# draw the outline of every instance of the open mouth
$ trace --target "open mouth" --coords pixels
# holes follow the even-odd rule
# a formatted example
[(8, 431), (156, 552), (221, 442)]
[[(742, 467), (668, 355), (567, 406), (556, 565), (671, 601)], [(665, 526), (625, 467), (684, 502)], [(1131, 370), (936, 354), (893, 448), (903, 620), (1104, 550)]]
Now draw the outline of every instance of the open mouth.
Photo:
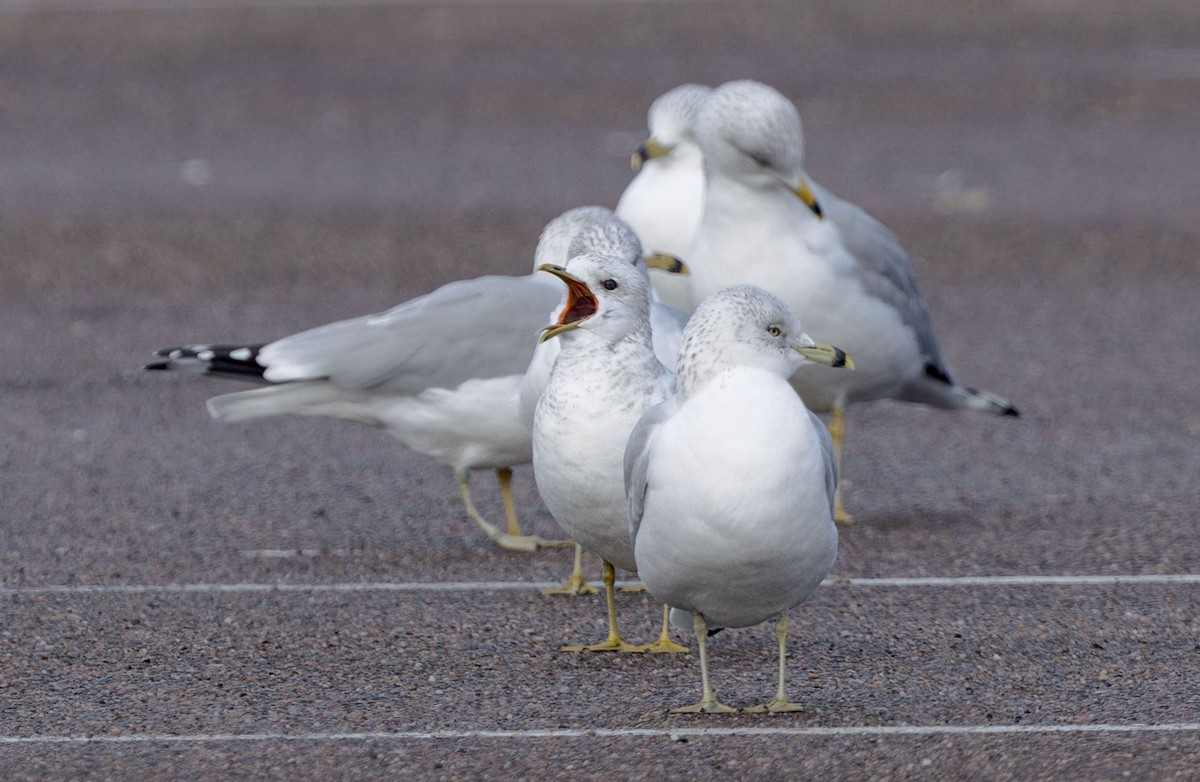
[(563, 278), (568, 287), (568, 291), (566, 304), (557, 322), (558, 325), (567, 325), (582, 321), (595, 314), (597, 310), (597, 302), (587, 285), (575, 279)]
[(576, 327), (596, 313), (598, 308), (598, 301), (585, 283), (571, 274), (563, 267), (550, 264), (539, 265), (539, 270), (548, 272), (562, 280), (567, 287), (566, 303), (555, 323), (545, 328), (539, 341), (544, 341)]

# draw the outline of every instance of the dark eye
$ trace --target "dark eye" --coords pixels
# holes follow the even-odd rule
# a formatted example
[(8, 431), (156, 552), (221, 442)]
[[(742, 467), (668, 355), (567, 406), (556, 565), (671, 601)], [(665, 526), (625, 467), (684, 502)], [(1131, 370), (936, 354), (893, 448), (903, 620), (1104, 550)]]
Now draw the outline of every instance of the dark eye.
[(776, 326), (772, 325), (767, 328), (767, 332), (773, 337), (779, 337), (782, 332), (780, 328)]
[(750, 153), (749, 156), (755, 163), (762, 167), (769, 167), (772, 165), (772, 161), (765, 155), (758, 153)]
[(605, 289), (610, 291), (618, 288), (618, 284), (615, 280), (611, 279), (606, 280), (601, 283)]

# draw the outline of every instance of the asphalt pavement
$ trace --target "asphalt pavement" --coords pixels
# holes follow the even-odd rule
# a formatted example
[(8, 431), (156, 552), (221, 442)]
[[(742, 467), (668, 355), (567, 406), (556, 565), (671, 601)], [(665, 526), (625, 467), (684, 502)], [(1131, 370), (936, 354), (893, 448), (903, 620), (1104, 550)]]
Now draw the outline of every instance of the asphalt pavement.
[[(0, 3), (0, 772), (2, 779), (189, 779), (742, 778), (1079, 780), (1200, 779), (1200, 488), (1200, 190), (1200, 6), (1190, 2), (846, 3), (801, 8), (792, 2), (285, 3), (74, 2)], [(1023, 412), (1017, 421), (877, 402), (848, 411), (844, 499), (858, 523), (842, 529), (835, 580), (792, 614), (791, 695), (806, 712), (772, 717), (669, 715), (700, 689), (696, 657), (573, 655), (554, 650), (604, 634), (599, 598), (542, 598), (537, 590), (567, 575), (568, 551), (513, 554), (490, 547), (463, 513), (450, 470), (401, 448), (380, 431), (336, 421), (281, 419), (224, 427), (208, 418), (203, 401), (234, 384), (139, 370), (156, 347), (200, 341), (265, 341), (336, 319), (374, 312), (463, 276), (527, 273), (540, 227), (566, 207), (617, 201), (652, 98), (678, 83), (762, 79), (795, 100), (804, 120), (810, 175), (890, 225), (912, 255), (948, 361), (965, 382), (1009, 397)], [(767, 626), (720, 633), (709, 644), (717, 693), (736, 706), (772, 695), (775, 642)], [(514, 483), (525, 527), (549, 538), (559, 534), (523, 466)], [(620, 595), (629, 637), (650, 640), (658, 613), (649, 595)], [(472, 479), (485, 514), (502, 514), (493, 478)]]

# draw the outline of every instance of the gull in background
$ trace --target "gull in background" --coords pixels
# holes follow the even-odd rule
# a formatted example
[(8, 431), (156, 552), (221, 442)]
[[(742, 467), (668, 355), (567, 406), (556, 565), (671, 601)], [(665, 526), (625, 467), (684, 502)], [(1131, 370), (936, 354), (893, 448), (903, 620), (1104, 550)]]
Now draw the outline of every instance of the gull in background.
[[(634, 229), (647, 252), (682, 257), (690, 247), (700, 217), (703, 188), (702, 156), (694, 134), (694, 124), (699, 110), (712, 91), (709, 87), (685, 83), (665, 93), (653, 102), (648, 113), (649, 138), (633, 154), (632, 163), (636, 175), (617, 202), (616, 213)], [(686, 275), (651, 273), (651, 281), (656, 293), (665, 304), (691, 312), (692, 308)]]
[(837, 467), (829, 433), (788, 385), (787, 377), (811, 364), (853, 369), (853, 364), (842, 350), (812, 341), (786, 303), (754, 285), (736, 285), (720, 291), (697, 308), (684, 333), (678, 359), (676, 395), (646, 412), (631, 433), (624, 460), (630, 528), (639, 573), (652, 595), (672, 606), (671, 621), (691, 626), (698, 642), (703, 694), (700, 702), (673, 712), (734, 712), (717, 699), (709, 679), (706, 644), (710, 626), (746, 627), (775, 617), (779, 672), (777, 695), (768, 703), (747, 711), (800, 711), (785, 696), (787, 611), (809, 597), (831, 570), (836, 557), (837, 533), (833, 517)]
[[(535, 272), (524, 276), (486, 276), (453, 282), (382, 313), (331, 323), (266, 344), (194, 345), (162, 349), (157, 354), (162, 360), (146, 365), (151, 370), (186, 370), (265, 383), (266, 387), (213, 397), (206, 404), (211, 415), (222, 422), (234, 422), (287, 414), (334, 417), (381, 427), (406, 446), (452, 468), (467, 512), (489, 539), (506, 549), (528, 551), (569, 544), (521, 534), (511, 491), (511, 468), (532, 461), (531, 433), (519, 416), (519, 389), (547, 312), (560, 298), (560, 287), (553, 278)], [(574, 235), (590, 224), (612, 218), (609, 210), (599, 207), (583, 207), (565, 212), (545, 227), (535, 253), (535, 265), (565, 262)], [(507, 532), (491, 524), (476, 510), (469, 488), (469, 472), (476, 469), (496, 470), (506, 515)]]
[[(850, 374), (822, 366), (795, 375), (790, 381), (810, 409), (833, 412), (830, 429), (840, 458), (844, 423), (843, 408), (853, 402), (889, 398), (955, 410), (971, 410), (1016, 417), (1017, 409), (1001, 397), (958, 384), (944, 359), (910, 259), (889, 230), (858, 207), (808, 182), (803, 165), (803, 137), (799, 115), (791, 102), (770, 87), (753, 81), (734, 81), (714, 89), (698, 112), (695, 131), (703, 156), (705, 186), (701, 216), (694, 241), (682, 258), (689, 268), (692, 306), (731, 284), (752, 282), (779, 296), (793, 311), (804, 313), (807, 327), (854, 355), (859, 370)], [(852, 521), (838, 497), (838, 521)]]

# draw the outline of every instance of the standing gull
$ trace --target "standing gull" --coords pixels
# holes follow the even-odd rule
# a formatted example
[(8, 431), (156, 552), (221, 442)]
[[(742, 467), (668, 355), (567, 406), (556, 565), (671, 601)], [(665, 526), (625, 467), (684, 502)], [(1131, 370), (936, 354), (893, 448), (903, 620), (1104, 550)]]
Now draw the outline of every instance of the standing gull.
[[(1018, 410), (1004, 399), (957, 384), (938, 347), (929, 312), (909, 258), (892, 233), (858, 207), (808, 183), (803, 166), (803, 140), (800, 119), (793, 104), (772, 88), (751, 80), (722, 84), (705, 102), (698, 115), (696, 133), (704, 158), (705, 188), (702, 214), (694, 242), (684, 258), (690, 269), (693, 306), (727, 285), (749, 281), (771, 291), (806, 319), (807, 327), (853, 354), (859, 370), (850, 374), (823, 367), (796, 374), (791, 381), (810, 409), (833, 412), (830, 427), (838, 455), (841, 451), (844, 406), (852, 402), (889, 398), (949, 409), (962, 409), (1014, 416)], [(840, 520), (850, 520), (838, 504)]]
[(832, 515), (837, 466), (828, 432), (788, 385), (787, 378), (806, 364), (854, 368), (842, 350), (814, 342), (782, 300), (751, 284), (724, 289), (701, 305), (690, 319), (679, 351), (676, 396), (646, 412), (631, 434), (624, 460), (631, 534), (640, 574), (651, 594), (673, 607), (672, 621), (689, 619), (699, 646), (703, 694), (701, 702), (673, 712), (736, 712), (717, 699), (709, 681), (706, 644), (709, 626), (745, 627), (774, 618), (779, 652), (779, 682), (775, 698), (749, 711), (798, 711), (784, 696), (787, 611), (807, 599), (830, 571), (836, 557), (837, 534)]
[[(617, 204), (616, 213), (634, 229), (647, 251), (681, 257), (690, 247), (700, 216), (703, 187), (702, 156), (693, 131), (695, 120), (700, 108), (712, 91), (709, 87), (685, 83), (665, 93), (653, 102), (648, 113), (649, 138), (638, 148), (632, 159), (636, 176), (626, 188)], [(666, 304), (689, 311), (693, 308), (690, 302), (687, 276), (652, 273), (651, 280), (655, 291)]]
[[(196, 345), (159, 350), (160, 361), (146, 365), (146, 369), (196, 371), (267, 383), (266, 387), (214, 397), (206, 402), (211, 416), (226, 423), (287, 414), (334, 417), (379, 426), (408, 447), (453, 468), (466, 511), (492, 541), (507, 549), (528, 551), (559, 543), (521, 534), (511, 493), (511, 467), (532, 461), (531, 436), (518, 414), (520, 383), (531, 358), (538, 330), (544, 325), (544, 315), (560, 298), (559, 286), (547, 276), (535, 273), (518, 277), (486, 276), (450, 283), (380, 314), (336, 322), (261, 345)], [(539, 239), (534, 264), (565, 261), (572, 239), (583, 228), (612, 214), (602, 207), (583, 207), (566, 212), (549, 223)], [(496, 470), (507, 518), (506, 533), (484, 519), (474, 506), (469, 486), (469, 471), (483, 468)]]
[[(570, 258), (588, 252), (616, 257), (647, 274), (647, 265), (664, 268), (671, 277), (674, 261), (658, 254), (644, 260), (642, 245), (630, 226), (610, 211), (594, 206), (596, 219), (576, 232), (566, 254)], [(547, 384), (561, 344), (559, 340), (543, 340), (538, 343), (519, 388), (521, 420), (532, 430), (537, 403)], [(656, 301), (650, 301), (650, 322), (654, 354), (665, 367), (673, 368), (680, 338), (687, 314)], [(576, 544), (574, 565), (571, 573), (562, 586), (542, 591), (547, 595), (571, 595), (592, 594), (597, 591), (586, 580), (582, 566), (582, 547)], [(565, 306), (570, 290), (564, 288), (562, 300), (546, 318), (546, 322), (553, 323)]]
[(656, 358), (651, 344), (649, 282), (645, 271), (618, 257), (588, 253), (571, 258), (566, 268), (549, 265), (540, 267), (561, 279), (569, 291), (559, 319), (545, 330), (543, 340), (555, 337), (562, 343), (545, 389), (536, 406), (533, 430), (533, 460), (535, 481), (542, 499), (561, 527), (585, 549), (602, 558), (609, 628), (607, 640), (591, 646), (564, 647), (563, 651), (685, 651), (670, 641), (664, 609), (664, 626), (659, 642), (643, 648), (626, 644), (618, 631), (614, 591), (615, 568), (637, 572), (628, 530), (622, 461), (629, 432), (645, 411), (670, 396), (674, 377)]

